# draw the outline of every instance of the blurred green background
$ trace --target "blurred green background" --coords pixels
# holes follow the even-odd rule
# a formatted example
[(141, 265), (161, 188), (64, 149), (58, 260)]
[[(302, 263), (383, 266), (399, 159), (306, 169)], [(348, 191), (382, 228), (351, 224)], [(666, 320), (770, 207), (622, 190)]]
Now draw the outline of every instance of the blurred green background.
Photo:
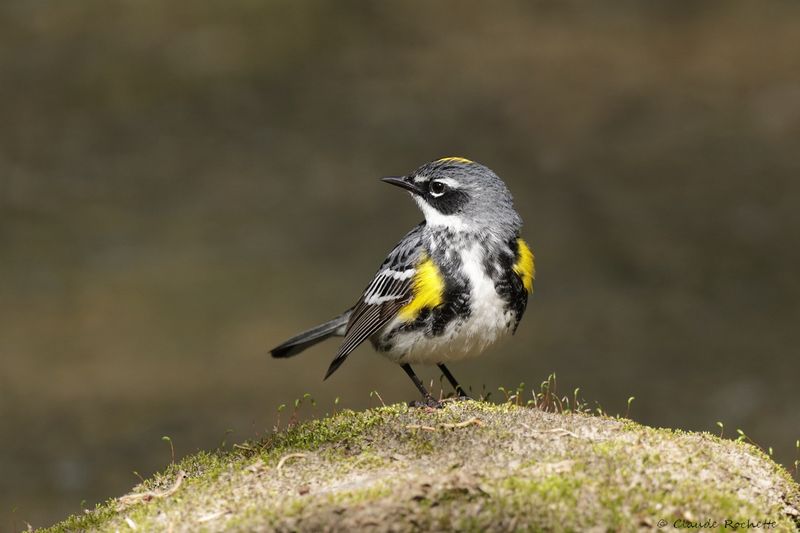
[(537, 289), (516, 337), (486, 356), (451, 368), (476, 391), (540, 382), (554, 370), (565, 394), (580, 386), (583, 396), (615, 414), (635, 395), (631, 417), (648, 424), (717, 432), (717, 420), (734, 436), (737, 427), (791, 466), (800, 432), (800, 305), (800, 5), (796, 2), (508, 2), (211, 2), (7, 0), (0, 5), (0, 495), (0, 529), (44, 525), (106, 497), (118, 495), (171, 459), (164, 435), (172, 437), (177, 456), (265, 434), (275, 424), (276, 408), (310, 391), (319, 403), (303, 417), (329, 412), (337, 395), (343, 407), (375, 406), (374, 389), (389, 403), (417, 397), (402, 371), (361, 347), (329, 381), (320, 381), (336, 346), (331, 342), (291, 360), (270, 360), (266, 350), (296, 331), (329, 318), (352, 304), (389, 249), (421, 216), (408, 197), (376, 180), (444, 155), (464, 155), (493, 167), (512, 189), (537, 257)]

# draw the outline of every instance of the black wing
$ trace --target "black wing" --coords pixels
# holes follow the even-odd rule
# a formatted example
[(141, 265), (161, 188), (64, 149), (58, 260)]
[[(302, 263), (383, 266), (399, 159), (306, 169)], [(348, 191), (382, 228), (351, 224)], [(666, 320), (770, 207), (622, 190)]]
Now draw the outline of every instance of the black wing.
[(422, 231), (424, 227), (423, 222), (406, 235), (389, 254), (372, 281), (354, 307), (347, 326), (344, 340), (329, 368), (325, 376), (325, 380), (344, 362), (348, 355), (364, 341), (378, 331), (395, 317), (401, 308), (411, 300), (413, 278), (423, 250)]

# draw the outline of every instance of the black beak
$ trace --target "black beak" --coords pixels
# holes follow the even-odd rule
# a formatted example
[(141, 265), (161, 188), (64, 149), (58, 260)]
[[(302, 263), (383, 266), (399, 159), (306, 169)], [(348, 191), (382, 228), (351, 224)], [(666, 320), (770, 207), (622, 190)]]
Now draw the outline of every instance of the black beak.
[(424, 193), (414, 182), (412, 177), (406, 176), (387, 176), (380, 179), (385, 182), (399, 187), (407, 190), (414, 194), (421, 195)]

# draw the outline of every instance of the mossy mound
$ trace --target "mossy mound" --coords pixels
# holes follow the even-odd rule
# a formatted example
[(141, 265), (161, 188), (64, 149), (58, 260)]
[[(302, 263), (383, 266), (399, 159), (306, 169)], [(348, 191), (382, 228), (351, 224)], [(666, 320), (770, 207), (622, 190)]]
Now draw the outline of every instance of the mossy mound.
[(105, 531), (269, 531), (326, 530), (330, 531), (497, 530), (632, 530), (707, 524), (707, 528), (724, 530), (727, 520), (782, 531), (800, 531), (800, 490), (785, 471), (755, 447), (706, 434), (654, 429), (625, 420), (579, 414), (554, 414), (532, 408), (473, 402), (452, 403), (440, 410), (412, 409), (399, 405), (358, 412), (349, 411), (301, 425), (261, 443), (249, 443), (228, 451), (196, 454), (141, 485), (125, 498), (112, 500), (88, 514), (73, 517), (53, 527), (52, 531), (94, 530)]

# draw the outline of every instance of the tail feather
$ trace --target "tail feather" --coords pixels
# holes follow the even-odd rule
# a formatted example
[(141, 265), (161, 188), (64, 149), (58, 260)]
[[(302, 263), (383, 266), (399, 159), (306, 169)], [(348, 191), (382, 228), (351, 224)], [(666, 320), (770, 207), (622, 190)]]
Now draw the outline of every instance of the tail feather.
[(304, 350), (332, 336), (343, 336), (351, 314), (350, 309), (338, 317), (301, 333), (291, 338), (274, 348), (270, 352), (273, 358), (284, 358), (291, 357), (298, 354)]

